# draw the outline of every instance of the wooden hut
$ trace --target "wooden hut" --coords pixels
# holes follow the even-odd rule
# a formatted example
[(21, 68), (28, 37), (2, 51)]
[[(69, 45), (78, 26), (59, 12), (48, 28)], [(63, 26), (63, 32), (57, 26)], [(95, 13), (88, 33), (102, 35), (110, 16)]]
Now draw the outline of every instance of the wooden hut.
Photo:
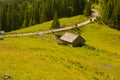
[(66, 32), (63, 36), (60, 37), (60, 39), (65, 45), (69, 45), (75, 47), (77, 47), (85, 45), (85, 40), (79, 35), (71, 33)]

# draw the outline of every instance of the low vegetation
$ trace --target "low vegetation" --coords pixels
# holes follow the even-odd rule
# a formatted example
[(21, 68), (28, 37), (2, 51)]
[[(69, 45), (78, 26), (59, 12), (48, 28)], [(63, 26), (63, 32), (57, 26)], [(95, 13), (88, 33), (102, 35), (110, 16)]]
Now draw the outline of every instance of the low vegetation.
[(105, 50), (109, 52), (116, 53), (114, 54), (119, 54), (120, 56), (120, 49), (119, 51), (120, 47), (120, 41), (119, 43), (120, 39), (120, 31), (115, 30), (110, 28), (107, 27), (109, 26), (105, 26), (97, 24), (90, 24), (81, 28), (82, 34), (84, 37), (85, 35), (85, 39), (88, 45), (91, 45), (95, 47), (99, 48), (103, 50)]
[(120, 65), (119, 56), (115, 54), (109, 53), (110, 52), (100, 50), (98, 51), (93, 47), (89, 46), (85, 46), (80, 48), (75, 48), (54, 44), (53, 43), (49, 41), (43, 40), (37, 37), (21, 37), (19, 38), (9, 38), (5, 39), (2, 41), (0, 41), (0, 46), (2, 46), (0, 49), (0, 67), (1, 65), (0, 71), (0, 75), (6, 73), (11, 75), (11, 79), (16, 80), (24, 80), (28, 79), (31, 80), (35, 80), (39, 79), (40, 80), (44, 79), (47, 80), (47, 79), (54, 80), (68, 79), (71, 80), (75, 79), (86, 80), (94, 80), (98, 79), (98, 80), (114, 79), (119, 79), (119, 71)]
[[(107, 26), (96, 24), (98, 23), (94, 23), (84, 26), (83, 26), (79, 29), (70, 30), (70, 32), (75, 32), (81, 34), (83, 38), (85, 38), (86, 42), (86, 46), (80, 47), (74, 48), (76, 47), (71, 47), (57, 44), (57, 41), (53, 34), (43, 35), (45, 36), (41, 38), (38, 36), (19, 37), (13, 38), (5, 38), (4, 40), (0, 40), (0, 67), (0, 75), (7, 74), (11, 75), (11, 80), (44, 80), (94, 80), (119, 80), (120, 76), (119, 77), (120, 71), (120, 49), (120, 41), (120, 32), (112, 29)], [(27, 29), (18, 30), (18, 32), (22, 31), (24, 32), (33, 28), (31, 27)], [(47, 22), (36, 26), (44, 25), (48, 25), (49, 22)], [(0, 79), (4, 79), (1, 75)], [(63, 19), (61, 20), (65, 20), (67, 19)], [(33, 26), (36, 30), (35, 26)], [(77, 32), (75, 31), (78, 30)], [(65, 32), (60, 32), (63, 33)]]
[[(4, 38), (0, 38), (0, 80), (119, 80), (120, 78), (120, 32), (111, 28), (120, 29), (120, 10), (119, 6), (120, 1), (118, 0), (112, 1), (114, 0), (72, 0), (71, 2), (67, 0), (24, 0), (19, 1), (11, 0), (13, 1), (6, 0), (2, 0), (0, 3), (0, 30), (10, 31), (7, 34), (23, 33), (32, 32), (36, 32), (43, 31), (51, 29), (52, 22), (54, 25), (61, 25), (57, 27), (66, 27), (80, 23), (88, 19), (83, 16), (79, 14), (87, 13), (93, 7), (101, 11), (102, 8), (102, 13), (99, 19), (103, 23), (109, 25), (110, 27), (101, 24), (96, 22), (91, 23), (87, 25), (76, 28), (72, 30), (64, 31), (56, 34), (63, 34), (66, 32), (70, 32), (78, 34), (82, 36), (86, 40), (85, 44), (87, 45), (80, 47), (74, 47), (58, 44), (59, 40), (55, 38), (55, 33), (39, 35), (29, 36), (24, 37)], [(54, 21), (49, 21), (53, 18), (55, 10), (59, 13), (58, 16), (62, 19), (59, 18), (60, 24), (58, 24), (58, 20), (54, 18)], [(80, 16), (69, 17), (74, 15), (78, 15)], [(87, 5), (85, 1), (89, 2)], [(66, 18), (61, 18), (61, 17), (68, 17)], [(89, 16), (90, 14), (85, 15)], [(10, 30), (17, 30), (13, 31)], [(58, 5), (58, 7), (55, 6)]]

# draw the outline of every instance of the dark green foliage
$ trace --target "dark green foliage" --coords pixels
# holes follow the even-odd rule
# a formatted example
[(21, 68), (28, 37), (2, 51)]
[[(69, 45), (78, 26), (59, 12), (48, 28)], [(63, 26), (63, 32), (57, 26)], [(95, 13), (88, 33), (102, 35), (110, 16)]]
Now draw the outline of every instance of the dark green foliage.
[(60, 28), (60, 23), (57, 15), (57, 11), (56, 10), (54, 17), (51, 28)]
[(23, 28), (27, 26), (27, 22), (25, 18), (24, 20), (21, 27)]
[(89, 17), (91, 16), (91, 3), (87, 1), (86, 2), (86, 3), (84, 11), (84, 16)]
[(104, 0), (102, 3), (102, 20), (103, 20), (105, 24), (109, 25), (109, 26), (118, 30), (120, 30), (120, 0), (113, 0), (115, 1), (111, 0)]
[(42, 23), (46, 21), (52, 20), (53, 19), (55, 10), (57, 10), (58, 14), (58, 15), (60, 18), (63, 17), (68, 17), (80, 14), (83, 14), (83, 12), (85, 5), (85, 0), (69, 0), (71, 1), (67, 0), (0, 0), (0, 30), (10, 31), (13, 30), (19, 29), (25, 27), (31, 26), (37, 24)]
[(90, 3), (93, 4), (98, 4), (99, 2), (99, 0), (90, 0)]
[(31, 20), (30, 18), (29, 25), (30, 26), (34, 25), (33, 24), (32, 18)]

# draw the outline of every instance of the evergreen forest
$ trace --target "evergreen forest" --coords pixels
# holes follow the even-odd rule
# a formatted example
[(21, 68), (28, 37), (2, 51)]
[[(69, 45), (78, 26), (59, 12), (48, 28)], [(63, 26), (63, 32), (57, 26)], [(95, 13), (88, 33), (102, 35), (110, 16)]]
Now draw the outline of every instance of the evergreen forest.
[(120, 0), (103, 0), (102, 4), (101, 2), (102, 10), (101, 9), (102, 13), (102, 18), (103, 22), (112, 28), (114, 28), (118, 30), (120, 30)]
[(83, 14), (83, 12), (85, 5), (85, 0), (69, 0), (71, 1), (67, 0), (5, 0), (1, 0), (0, 3), (0, 30), (2, 30), (9, 31), (18, 29), (30, 26), (37, 24), (42, 23), (46, 21), (52, 20), (56, 11), (57, 11), (57, 14), (59, 18), (64, 17), (68, 17), (76, 15)]

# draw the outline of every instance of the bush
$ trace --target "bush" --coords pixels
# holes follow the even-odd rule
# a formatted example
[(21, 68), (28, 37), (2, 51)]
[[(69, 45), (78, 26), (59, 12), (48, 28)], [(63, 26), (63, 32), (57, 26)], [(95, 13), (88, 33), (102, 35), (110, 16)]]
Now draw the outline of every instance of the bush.
[(60, 24), (57, 14), (57, 12), (55, 12), (54, 19), (52, 23), (52, 24), (51, 28), (55, 29), (56, 28), (60, 28)]

